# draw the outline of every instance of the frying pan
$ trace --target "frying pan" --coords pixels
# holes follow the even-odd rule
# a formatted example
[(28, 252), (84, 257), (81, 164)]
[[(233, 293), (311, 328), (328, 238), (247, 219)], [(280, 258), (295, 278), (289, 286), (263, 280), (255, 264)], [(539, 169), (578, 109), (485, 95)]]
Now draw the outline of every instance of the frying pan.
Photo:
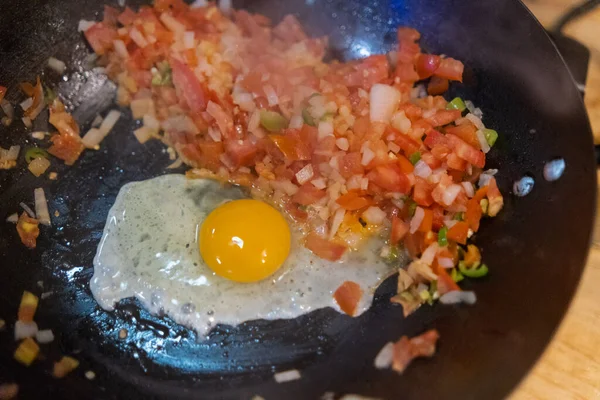
[[(32, 204), (34, 187), (45, 187), (51, 212), (60, 211), (51, 228), (43, 228), (35, 251), (21, 246), (13, 225), (0, 223), (0, 316), (8, 321), (8, 329), (0, 334), (0, 380), (19, 382), (22, 398), (109, 399), (181, 398), (186, 399), (249, 399), (256, 394), (268, 399), (317, 399), (326, 392), (351, 393), (391, 399), (492, 399), (505, 397), (533, 365), (552, 336), (575, 291), (587, 253), (595, 206), (595, 170), (591, 132), (580, 96), (563, 61), (539, 24), (519, 1), (353, 0), (234, 1), (234, 6), (248, 8), (277, 20), (287, 13), (295, 13), (313, 35), (330, 34), (331, 58), (349, 59), (390, 51), (395, 45), (395, 26), (408, 25), (420, 30), (424, 49), (461, 59), (467, 67), (464, 84), (454, 84), (449, 94), (473, 100), (484, 112), (485, 123), (502, 134), (489, 156), (488, 167), (499, 168), (498, 182), (507, 205), (497, 218), (485, 221), (475, 240), (492, 270), (488, 278), (464, 284), (479, 295), (476, 306), (427, 306), (405, 319), (399, 306), (390, 305), (396, 278), (386, 281), (377, 291), (372, 309), (355, 319), (325, 308), (292, 320), (250, 321), (237, 327), (217, 326), (207, 340), (163, 317), (149, 315), (134, 301), (124, 300), (114, 313), (102, 311), (91, 296), (88, 283), (92, 273), (92, 261), (109, 208), (122, 184), (163, 174), (170, 161), (159, 143), (138, 144), (131, 133), (136, 125), (127, 112), (104, 142), (100, 151), (87, 151), (72, 169), (52, 162), (59, 179), (35, 178), (24, 168), (0, 172), (0, 218), (16, 212), (20, 201)], [(15, 104), (19, 99), (17, 82), (34, 79), (50, 55), (66, 61), (70, 69), (63, 79), (46, 70), (43, 80), (57, 89), (85, 130), (97, 112), (104, 112), (113, 106), (114, 86), (85, 62), (88, 49), (77, 30), (78, 19), (101, 19), (102, 1), (86, 2), (75, 0), (2, 0), (0, 10), (0, 82), (10, 87), (8, 98)], [(57, 335), (55, 342), (42, 348), (43, 358), (27, 369), (11, 359), (15, 346), (11, 332), (22, 290), (46, 294), (36, 317), (40, 328), (51, 328)], [(403, 375), (374, 369), (371, 363), (382, 345), (403, 335), (412, 336), (434, 327), (442, 334), (435, 358), (415, 361)], [(81, 362), (80, 368), (64, 380), (55, 380), (48, 371), (61, 354), (74, 354)], [(0, 146), (31, 143), (18, 120), (9, 128), (0, 127)], [(558, 156), (567, 160), (563, 178), (550, 184), (541, 177), (544, 163)], [(526, 174), (536, 179), (532, 193), (520, 199), (511, 194), (513, 182)], [(302, 379), (277, 385), (271, 375), (292, 368), (302, 371)], [(128, 329), (127, 339), (117, 339), (121, 328)], [(95, 371), (95, 381), (83, 377), (87, 370)], [(42, 117), (33, 129), (48, 128)]]

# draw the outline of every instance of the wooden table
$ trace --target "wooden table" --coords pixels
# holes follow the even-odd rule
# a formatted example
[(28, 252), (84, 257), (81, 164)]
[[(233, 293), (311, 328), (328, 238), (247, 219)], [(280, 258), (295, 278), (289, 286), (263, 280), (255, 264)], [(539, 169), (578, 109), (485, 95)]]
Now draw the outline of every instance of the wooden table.
[[(597, 219), (594, 241), (583, 277), (575, 298), (568, 313), (551, 344), (533, 370), (511, 396), (511, 400), (552, 399), (568, 400), (573, 399), (589, 400), (600, 399), (600, 288), (600, 220)], [(589, 114), (596, 143), (600, 143), (600, 8), (566, 27), (564, 33), (584, 43), (591, 51), (591, 60), (587, 83), (585, 102)], [(526, 4), (544, 25), (549, 26), (566, 10), (579, 2), (572, 0), (525, 0)]]

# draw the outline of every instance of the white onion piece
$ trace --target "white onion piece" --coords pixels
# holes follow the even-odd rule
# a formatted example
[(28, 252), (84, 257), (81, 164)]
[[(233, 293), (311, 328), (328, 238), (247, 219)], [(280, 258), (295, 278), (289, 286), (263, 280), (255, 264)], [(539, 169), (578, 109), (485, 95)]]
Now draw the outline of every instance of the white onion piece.
[(206, 7), (208, 4), (209, 3), (205, 0), (195, 0), (190, 6), (190, 8), (199, 8)]
[(222, 138), (222, 135), (220, 130), (215, 128), (211, 126), (208, 130), (208, 135), (212, 138), (214, 142), (221, 142)]
[(43, 140), (48, 132), (38, 131), (31, 133), (32, 138), (39, 140)]
[(48, 60), (48, 66), (59, 74), (63, 75), (66, 70), (66, 65), (63, 61), (59, 60), (54, 57), (50, 57)]
[(460, 221), (449, 219), (445, 219), (444, 222), (445, 226), (449, 228), (453, 227), (455, 224), (459, 222)]
[(481, 118), (483, 117), (483, 113), (481, 109), (476, 107), (475, 106), (473, 102), (469, 100), (465, 100), (465, 105), (469, 112), (473, 114), (479, 118)]
[(465, 181), (467, 182), (462, 182), (461, 184), (463, 187), (467, 196), (468, 197), (470, 198), (474, 196), (474, 192), (475, 193), (473, 184), (471, 182)]
[[(276, 382), (281, 383), (295, 380), (300, 379), (301, 375), (299, 371), (295, 369), (291, 370), (290, 370), (277, 373), (274, 374), (274, 378)], [(223, 2), (223, 0), (220, 1)]]
[(267, 98), (269, 106), (274, 106), (278, 104), (279, 104), (279, 99), (277, 94), (272, 85), (268, 84), (263, 86), (263, 89)]
[(496, 174), (498, 170), (494, 169), (490, 169), (490, 170), (485, 171), (480, 175), (478, 183), (478, 186), (481, 187), (487, 186), (492, 177)]
[(420, 260), (424, 263), (428, 265), (432, 264), (435, 258), (436, 254), (439, 249), (439, 246), (437, 242), (434, 242), (428, 246), (426, 250), (422, 253)]
[(392, 364), (393, 358), (394, 342), (389, 342), (384, 345), (375, 358), (374, 363), (375, 368), (380, 369), (385, 369), (389, 368)]
[(232, 1), (230, 0), (219, 0), (219, 7), (221, 11), (225, 14), (229, 14), (230, 11), (232, 7)]
[(321, 178), (314, 179), (310, 182), (318, 189), (325, 189), (327, 186), (325, 179), (323, 177), (319, 177)]
[(301, 185), (309, 181), (313, 178), (314, 174), (312, 164), (307, 164), (307, 165), (298, 171), (295, 175), (298, 182)]
[(333, 239), (333, 238), (337, 232), (342, 223), (345, 216), (345, 210), (341, 208), (336, 211), (334, 215), (331, 223), (331, 227), (329, 235), (329, 239)]
[(477, 138), (480, 145), (481, 149), (484, 153), (488, 153), (490, 151), (490, 147), (487, 141), (483, 132), (484, 131), (478, 130), (477, 129), (476, 134)]
[(98, 129), (106, 135), (107, 134), (111, 131), (121, 115), (121, 112), (116, 110), (111, 110), (106, 116)]
[(9, 161), (17, 161), (20, 150), (20, 146), (16, 145), (18, 146), (12, 146), (7, 150), (1, 152), (2, 154), (2, 160)]
[(198, 134), (199, 132), (197, 127), (191, 118), (185, 115), (180, 115), (169, 118), (161, 122), (162, 128), (166, 131), (172, 130), (178, 132), (188, 132), (194, 134)]
[(24, 110), (26, 110), (32, 106), (33, 104), (33, 98), (27, 98), (27, 99), (20, 103), (20, 107)]
[(159, 18), (165, 25), (169, 30), (175, 33), (179, 33), (182, 34), (184, 33), (186, 29), (184, 25), (182, 24), (169, 14), (165, 13), (162, 13)]
[(4, 99), (0, 102), (0, 106), (8, 119), (12, 121), (14, 118), (14, 107), (5, 99)]
[(419, 207), (416, 207), (415, 213), (410, 223), (410, 232), (411, 234), (416, 232), (421, 224), (423, 220), (424, 216), (424, 212), (423, 208)]
[(134, 135), (138, 141), (138, 142), (142, 144), (146, 142), (153, 137), (154, 131), (146, 126), (143, 126), (133, 131)]
[(395, 88), (389, 85), (381, 84), (376, 84), (371, 87), (370, 94), (370, 117), (371, 121), (384, 122), (389, 122), (401, 99), (401, 93)]
[(367, 177), (363, 177), (361, 180), (361, 188), (362, 190), (366, 190), (368, 189), (369, 179)]
[(320, 141), (329, 136), (333, 136), (334, 129), (331, 121), (320, 121), (318, 125), (318, 140)]
[(29, 216), (29, 217), (34, 218), (36, 218), (35, 214), (31, 208), (27, 205), (24, 203), (22, 202), (18, 205), (20, 205)]
[(82, 142), (86, 148), (91, 149), (96, 149), (97, 147), (104, 137), (103, 133), (98, 129), (96, 128), (92, 128), (82, 137)]
[(37, 218), (42, 225), (50, 226), (51, 222), (44, 190), (43, 188), (36, 188), (34, 190), (35, 206), (35, 210)]
[(457, 184), (451, 184), (444, 192), (442, 198), (443, 203), (447, 206), (449, 206), (453, 203), (460, 192), (462, 188), (462, 186)]
[(130, 38), (136, 43), (136, 45), (142, 48), (146, 47), (148, 44), (148, 42), (141, 32), (135, 28), (132, 28), (129, 33)]
[(388, 149), (392, 152), (397, 154), (400, 150), (401, 148), (396, 143), (392, 142), (388, 142)]
[(453, 259), (445, 257), (438, 257), (438, 264), (443, 268), (449, 269), (454, 267), (454, 264)]
[(80, 32), (84, 32), (88, 30), (91, 27), (97, 23), (95, 21), (91, 21), (83, 20), (83, 19), (79, 21), (78, 26), (78, 31)]
[(35, 321), (28, 322), (17, 321), (14, 327), (14, 337), (16, 341), (27, 338), (35, 336), (38, 331), (38, 327)]
[(399, 111), (394, 113), (391, 120), (391, 125), (396, 129), (402, 133), (407, 134), (410, 130), (412, 126), (410, 119), (406, 117), (405, 112), (403, 111)]
[(143, 116), (143, 125), (147, 127), (157, 133), (160, 129), (160, 122), (152, 115), (147, 114)]
[(476, 126), (478, 130), (482, 130), (486, 128), (485, 127), (481, 119), (473, 114), (471, 112), (464, 117), (467, 119), (471, 122)]
[(185, 31), (183, 35), (183, 43), (185, 48), (188, 49), (192, 49), (194, 48), (195, 40), (195, 33), (192, 31)]
[(283, 180), (273, 181), (272, 180), (271, 185), (274, 189), (283, 191), (285, 193), (290, 196), (292, 196), (298, 191), (298, 187), (289, 180), (285, 179)]
[(414, 172), (413, 170), (414, 175), (418, 176), (422, 178), (427, 179), (432, 173), (432, 171), (428, 164), (422, 160), (419, 160), (415, 165)]
[(121, 58), (126, 59), (129, 57), (129, 54), (125, 44), (122, 40), (115, 40), (113, 41), (113, 45), (114, 47), (116, 52)]
[(349, 148), (349, 142), (347, 138), (341, 137), (343, 138), (338, 138), (336, 141), (336, 145), (340, 150), (347, 151)]
[(363, 149), (362, 159), (361, 160), (361, 165), (365, 166), (369, 164), (375, 157), (375, 153), (367, 146)]
[(7, 217), (6, 222), (13, 223), (17, 223), (18, 221), (19, 216), (18, 213), (14, 213)]
[(103, 120), (103, 119), (98, 113), (94, 119), (91, 124), (91, 127), (99, 127), (101, 124)]
[(46, 330), (39, 330), (35, 335), (36, 341), (41, 344), (46, 344), (51, 343), (54, 339), (54, 335), (52, 331), (53, 330), (48, 329)]
[(476, 303), (476, 296), (474, 292), (470, 291), (453, 291), (446, 293), (439, 298), (439, 301), (443, 304), (454, 304), (463, 303), (472, 305)]
[(170, 164), (165, 168), (169, 169), (173, 169), (178, 168), (183, 165), (183, 161), (181, 158), (177, 158), (173, 163)]
[(30, 118), (28, 117), (24, 117), (23, 116), (22, 121), (26, 128), (32, 128), (32, 122)]
[(302, 117), (298, 115), (294, 115), (290, 120), (289, 127), (291, 129), (299, 129), (303, 127), (304, 122)]
[(378, 225), (382, 224), (385, 220), (387, 215), (381, 208), (375, 206), (371, 206), (366, 209), (362, 214), (362, 218), (369, 224)]

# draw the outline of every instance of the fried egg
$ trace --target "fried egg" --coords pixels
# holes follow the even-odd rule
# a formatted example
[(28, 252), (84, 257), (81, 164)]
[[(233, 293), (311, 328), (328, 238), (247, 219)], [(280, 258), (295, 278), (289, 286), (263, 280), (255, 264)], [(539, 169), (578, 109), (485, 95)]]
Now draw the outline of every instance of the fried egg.
[(375, 251), (381, 244), (367, 245), (361, 252), (354, 252), (341, 262), (330, 262), (319, 258), (303, 247), (301, 234), (290, 226), (282, 215), (268, 204), (247, 198), (245, 192), (236, 187), (223, 185), (211, 180), (190, 180), (181, 175), (166, 175), (124, 185), (109, 212), (103, 234), (94, 259), (94, 273), (90, 285), (94, 297), (103, 309), (112, 310), (121, 299), (135, 296), (151, 313), (168, 315), (179, 324), (189, 327), (204, 335), (217, 324), (236, 325), (245, 321), (259, 319), (290, 319), (321, 308), (330, 307), (340, 311), (332, 293), (345, 281), (354, 281), (360, 285), (364, 293), (357, 309), (357, 315), (369, 308), (375, 288), (395, 269), (384, 263)]

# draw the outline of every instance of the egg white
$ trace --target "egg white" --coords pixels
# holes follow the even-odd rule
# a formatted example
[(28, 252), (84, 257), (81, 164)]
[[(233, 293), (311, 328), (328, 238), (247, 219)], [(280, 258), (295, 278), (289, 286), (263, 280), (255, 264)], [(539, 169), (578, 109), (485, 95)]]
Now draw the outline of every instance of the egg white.
[(369, 247), (341, 262), (330, 262), (317, 257), (301, 245), (300, 235), (292, 230), (292, 244), (290, 253), (284, 265), (272, 276), (258, 283), (237, 283), (218, 276), (203, 262), (198, 249), (198, 230), (204, 219), (210, 212), (225, 201), (244, 198), (244, 192), (234, 187), (226, 187), (212, 180), (190, 180), (181, 175), (166, 175), (148, 180), (126, 184), (121, 189), (108, 215), (103, 235), (94, 260), (94, 273), (90, 285), (94, 297), (104, 309), (111, 310), (120, 299), (134, 296), (153, 314), (165, 313), (178, 323), (196, 330), (200, 335), (204, 335), (218, 323), (233, 325), (256, 319), (289, 319), (320, 308), (331, 307), (340, 311), (332, 293), (346, 280), (357, 282), (365, 290), (356, 314), (364, 312), (370, 306), (375, 288), (394, 270)]

